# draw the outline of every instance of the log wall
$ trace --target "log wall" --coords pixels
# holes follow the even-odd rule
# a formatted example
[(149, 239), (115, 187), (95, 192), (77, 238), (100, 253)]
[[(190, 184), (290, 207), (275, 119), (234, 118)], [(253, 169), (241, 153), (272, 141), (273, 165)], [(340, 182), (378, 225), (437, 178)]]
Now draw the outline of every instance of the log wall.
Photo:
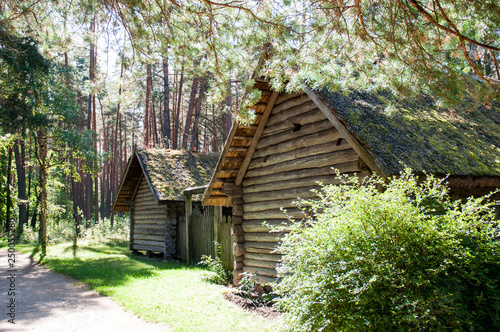
[(172, 204), (158, 205), (148, 184), (147, 180), (143, 177), (140, 184), (134, 199), (134, 208), (132, 217), (134, 221), (131, 232), (131, 249), (136, 250), (142, 250), (160, 252), (164, 254), (165, 258), (172, 258), (176, 256), (177, 218), (175, 206), (168, 206)]
[[(233, 204), (233, 227), (237, 236), (234, 243), (235, 275), (245, 272), (255, 273), (257, 282), (272, 282), (277, 276), (276, 267), (282, 256), (274, 250), (283, 234), (269, 232), (270, 228), (262, 225), (265, 220), (270, 226), (290, 222), (288, 216), (282, 212), (281, 208), (285, 208), (291, 218), (300, 219), (304, 217), (303, 212), (295, 207), (296, 197), (309, 198), (316, 196), (310, 190), (319, 188), (318, 181), (327, 184), (337, 183), (334, 167), (342, 173), (350, 174), (361, 171), (359, 167), (359, 156), (306, 94), (281, 94), (278, 98), (254, 153), (240, 187), (232, 190)], [(236, 277), (234, 282), (238, 282), (240, 277)]]

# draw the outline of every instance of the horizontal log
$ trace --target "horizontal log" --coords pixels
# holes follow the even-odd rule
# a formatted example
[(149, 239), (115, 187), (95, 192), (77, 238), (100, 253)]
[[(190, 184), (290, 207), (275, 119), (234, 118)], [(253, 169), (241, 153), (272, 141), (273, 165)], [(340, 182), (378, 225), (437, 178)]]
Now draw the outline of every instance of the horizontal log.
[(311, 101), (311, 99), (306, 95), (302, 95), (295, 98), (290, 99), (279, 104), (273, 107), (270, 118), (273, 116), (283, 112), (283, 111), (287, 111), (287, 112), (294, 108), (299, 107), (304, 104), (312, 102)]
[(256, 274), (260, 276), (265, 276), (277, 278), (277, 273), (276, 269), (272, 269), (259, 267), (248, 266), (244, 266), (243, 269), (243, 271), (249, 273)]
[(135, 221), (140, 220), (149, 220), (147, 219), (156, 220), (162, 220), (164, 223), (167, 219), (167, 214), (165, 213), (153, 213), (155, 214), (150, 213), (146, 213), (142, 212), (143, 213), (137, 213), (137, 211), (134, 215), (134, 219)]
[(277, 262), (266, 261), (260, 260), (244, 259), (243, 262), (245, 266), (261, 267), (262, 268), (276, 269)]
[(287, 120), (265, 128), (261, 139), (259, 142), (259, 148), (277, 144), (281, 142), (284, 142), (290, 139), (303, 136), (317, 132), (335, 128), (331, 122), (325, 118), (323, 113), (319, 110), (315, 110), (290, 118)]
[(165, 240), (165, 236), (152, 235), (142, 234), (134, 234), (133, 237), (135, 243), (138, 240), (156, 241), (160, 242), (164, 242)]
[(142, 223), (135, 223), (134, 226), (134, 232), (138, 229), (144, 229), (159, 230), (164, 231), (166, 227), (166, 225), (164, 224), (149, 224), (144, 222)]
[(286, 219), (283, 219), (279, 220), (271, 220), (264, 223), (262, 220), (247, 220), (243, 222), (241, 226), (245, 232), (268, 232), (270, 231), (272, 226), (276, 226), (287, 225), (291, 222), (290, 221)]
[(277, 243), (273, 241), (274, 242), (263, 242), (249, 241), (244, 243), (244, 247), (246, 251), (251, 252), (256, 252), (252, 250), (261, 249), (269, 250), (270, 252), (276, 249)]
[(164, 243), (160, 241), (156, 241), (140, 240), (134, 240), (134, 245), (139, 245), (150, 246), (154, 247), (161, 248), (160, 251), (163, 251), (164, 249)]
[(165, 234), (165, 227), (159, 228), (154, 228), (146, 227), (148, 228), (142, 227), (135, 227), (134, 230), (134, 234), (138, 234), (157, 235), (164, 236)]
[(284, 236), (283, 233), (246, 233), (244, 234), (245, 244), (248, 240), (248, 242), (279, 242), (280, 238)]
[(156, 204), (157, 207), (159, 205), (153, 197), (146, 197), (142, 198), (134, 199), (134, 204), (137, 205), (141, 205), (139, 204), (145, 205), (149, 205)]
[[(277, 113), (271, 114), (267, 122), (266, 127), (273, 126), (279, 123), (286, 122), (293, 122), (293, 119), (297, 119), (299, 117), (304, 120), (304, 114), (307, 114), (314, 110), (319, 110), (316, 104), (312, 101), (307, 102), (302, 104), (288, 109), (284, 111)], [(326, 119), (324, 115), (320, 118), (314, 117), (317, 118), (313, 121), (320, 121)], [(300, 120), (296, 120), (297, 122)]]
[(346, 140), (342, 140), (340, 144), (332, 144), (332, 142), (325, 143), (305, 148), (298, 149), (283, 153), (271, 155), (265, 157), (257, 158), (253, 159), (249, 165), (249, 169), (253, 169), (272, 166), (273, 165), (285, 162), (299, 159), (316, 155), (320, 155), (337, 151), (352, 149)]
[(158, 208), (154, 208), (156, 209), (143, 210), (139, 210), (135, 211), (135, 215), (140, 215), (144, 216), (153, 215), (158, 215), (166, 217), (167, 216), (167, 212), (166, 209)]
[(136, 225), (145, 224), (153, 224), (166, 226), (167, 220), (165, 219), (158, 219), (147, 217), (137, 217), (139, 218), (134, 218), (134, 222)]
[(153, 212), (157, 214), (167, 214), (167, 209), (164, 207), (158, 207), (157, 205), (155, 206), (140, 206), (140, 207), (135, 209), (135, 212), (137, 212), (141, 214), (147, 212)]
[(304, 212), (302, 210), (295, 208), (289, 208), (286, 212), (279, 210), (272, 210), (252, 212), (246, 212), (242, 215), (244, 219), (260, 219), (264, 220), (275, 219), (282, 219), (287, 216), (292, 219), (301, 219), (305, 218)]
[(136, 203), (134, 204), (135, 210), (142, 211), (142, 210), (155, 211), (165, 211), (166, 213), (166, 206), (164, 205), (159, 205), (155, 202), (150, 202), (148, 203), (142, 203), (138, 204)]
[(143, 250), (157, 252), (162, 252), (163, 254), (164, 249), (156, 246), (138, 245), (134, 243), (133, 245), (133, 249), (136, 250)]
[(340, 138), (342, 138), (338, 132), (331, 129), (323, 131), (308, 135), (294, 139), (278, 144), (270, 146), (265, 147), (261, 149), (257, 149), (254, 153), (253, 158), (259, 158), (282, 153), (287, 153), (287, 152), (303, 148), (306, 148), (326, 143), (330, 143), (334, 144)]
[[(290, 199), (268, 200), (264, 200), (260, 202), (256, 202), (252, 203), (244, 204), (243, 207), (244, 212), (248, 212), (265, 211), (272, 209), (278, 209), (283, 208), (288, 209), (297, 207), (297, 204), (295, 202), (298, 200), (295, 198), (294, 199)], [(309, 199), (313, 200), (316, 198), (311, 198)]]
[(308, 98), (306, 99), (310, 98), (301, 91), (297, 91), (299, 92), (284, 93), (280, 93), (277, 98), (275, 104), (276, 106), (286, 101), (296, 97), (303, 96), (302, 98)]
[(249, 248), (245, 250), (247, 251), (245, 252), (252, 253), (268, 253), (268, 254), (273, 252), (274, 250), (275, 249), (270, 249), (254, 248)]
[(150, 189), (149, 191), (145, 191), (144, 193), (137, 193), (135, 197), (133, 198), (136, 200), (143, 199), (147, 199), (149, 198), (154, 199), (154, 196)]
[(294, 201), (298, 201), (299, 198), (304, 199), (317, 197), (317, 194), (312, 189), (320, 190), (321, 186), (317, 185), (297, 188), (287, 188), (280, 190), (274, 190), (270, 191), (262, 192), (249, 193), (244, 195), (244, 199), (245, 203), (261, 202), (271, 200), (284, 199), (288, 199)]
[(253, 169), (247, 171), (248, 177), (264, 176), (277, 173), (291, 171), (328, 166), (332, 167), (337, 164), (348, 162), (357, 161), (359, 157), (353, 149), (348, 149), (310, 156), (298, 159), (291, 160), (270, 166)]
[(301, 188), (306, 188), (311, 187), (318, 186), (320, 182), (324, 184), (339, 184), (341, 180), (335, 177), (330, 175), (324, 176), (315, 176), (306, 178), (302, 178), (292, 181), (283, 181), (273, 182), (266, 184), (260, 184), (243, 188), (244, 193), (243, 198), (244, 202), (248, 203), (246, 194), (253, 193), (258, 193), (274, 191), (286, 189)]
[[(281, 254), (272, 254), (256, 253), (252, 253), (248, 252), (243, 256), (247, 259), (263, 261), (270, 261), (276, 263), (281, 262), (282, 256)], [(251, 265), (253, 264), (248, 264)]]
[(360, 172), (357, 161), (349, 162), (310, 169), (306, 169), (293, 171), (283, 172), (265, 176), (250, 177), (246, 178), (242, 181), (242, 185), (246, 187), (257, 184), (274, 182), (288, 180), (294, 180), (299, 178), (310, 177), (313, 175), (317, 176), (326, 175), (336, 175), (336, 169), (341, 173), (349, 173)]
[(152, 192), (150, 187), (147, 184), (144, 186), (141, 185), (141, 186), (137, 192), (137, 195), (146, 194), (151, 194), (152, 196)]
[(261, 285), (271, 285), (278, 281), (279, 281), (279, 279), (275, 277), (271, 277), (258, 275), (257, 277), (257, 275), (253, 277), (254, 282)]

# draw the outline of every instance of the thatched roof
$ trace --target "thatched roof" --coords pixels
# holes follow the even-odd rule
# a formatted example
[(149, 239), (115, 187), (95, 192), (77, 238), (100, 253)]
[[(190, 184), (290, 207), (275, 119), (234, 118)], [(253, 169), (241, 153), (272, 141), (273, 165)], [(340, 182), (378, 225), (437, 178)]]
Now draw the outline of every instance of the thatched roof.
[(398, 174), (407, 166), (417, 173), (460, 176), (500, 176), (500, 107), (489, 107), (471, 104), (448, 108), (439, 107), (434, 99), (426, 96), (410, 100), (399, 99), (388, 92), (365, 92), (355, 91), (345, 94), (324, 89), (315, 92), (334, 114), (366, 149), (386, 176)]
[[(121, 182), (119, 191), (113, 207), (113, 211), (129, 211), (126, 201), (131, 200), (135, 189), (142, 175), (144, 176), (148, 183), (158, 204), (168, 201), (184, 201), (183, 190), (190, 187), (194, 187), (204, 185), (209, 182), (218, 160), (220, 154), (210, 153), (206, 154), (202, 153), (190, 153), (183, 151), (154, 148), (136, 150), (129, 160), (125, 173)], [(193, 200), (201, 200), (201, 195), (193, 196)]]
[[(304, 92), (298, 91), (296, 95), (306, 92), (373, 172), (383, 176), (398, 175), (406, 166), (417, 172), (438, 175), (450, 175), (450, 183), (464, 188), (487, 187), (492, 188), (500, 186), (500, 106), (486, 106), (470, 104), (452, 108), (440, 107), (435, 100), (428, 96), (422, 96), (418, 99), (408, 100), (396, 97), (388, 92), (368, 92), (352, 91), (347, 94), (332, 92), (326, 89), (315, 90), (305, 87)], [(276, 94), (264, 80), (258, 80), (255, 87), (262, 91), (262, 96), (254, 107), (257, 116), (252, 124), (243, 126), (235, 122), (213, 177), (203, 199), (204, 204), (213, 205), (231, 205), (231, 199), (221, 191), (222, 184), (226, 182), (240, 184), (260, 137), (260, 129), (266, 126), (267, 117), (274, 105), (278, 105), (284, 93)]]

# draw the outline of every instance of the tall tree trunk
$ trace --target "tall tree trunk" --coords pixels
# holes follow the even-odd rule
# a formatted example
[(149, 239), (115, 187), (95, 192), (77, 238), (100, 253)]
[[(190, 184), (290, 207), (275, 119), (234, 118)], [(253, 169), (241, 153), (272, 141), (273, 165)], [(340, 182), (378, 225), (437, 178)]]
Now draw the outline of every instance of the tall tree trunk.
[(198, 79), (196, 76), (193, 80), (192, 85), (189, 102), (188, 109), (186, 114), (186, 118), (183, 136), (182, 143), (182, 147), (187, 150), (188, 148), (188, 143), (189, 135), (193, 132), (191, 132), (193, 113), (195, 105), (195, 100), (198, 89)]
[[(178, 91), (174, 87), (174, 90), (172, 94), (172, 129), (171, 137), (172, 141), (172, 147), (173, 149), (177, 149), (177, 128), (178, 122), (177, 124), (178, 119), (177, 114), (177, 95)], [(178, 74), (176, 70), (174, 70), (174, 86), (177, 87), (178, 78)]]
[(204, 93), (205, 77), (201, 78), (200, 83), (199, 96), (196, 102), (194, 117), (193, 122), (193, 126), (191, 144), (191, 151), (199, 151), (199, 142), (198, 137), (199, 133), (199, 119), (201, 111), (203, 98), (204, 98)]
[(169, 99), (169, 89), (168, 58), (167, 54), (163, 59), (164, 88), (163, 93), (163, 101), (164, 105), (163, 114), (163, 140), (165, 148), (170, 148), (171, 135), (170, 130), (170, 122)]
[(24, 225), (27, 225), (27, 207), (26, 203), (27, 199), (26, 190), (26, 181), (25, 158), (25, 147), (24, 140), (17, 140), (14, 149), (16, 165), (17, 176), (18, 190), (18, 197), (21, 202), (19, 204), (19, 231), (22, 232)]
[(182, 107), (181, 103), (182, 99), (183, 79), (183, 72), (184, 68), (182, 66), (179, 84), (178, 99), (177, 103), (175, 128), (175, 136), (176, 144), (175, 149), (179, 148), (179, 135), (179, 129), (181, 121), (181, 107)]
[(147, 72), (146, 87), (145, 108), (144, 131), (144, 146), (149, 148), (151, 144), (150, 140), (151, 134), (151, 124), (150, 126), (151, 121), (150, 117), (151, 117), (150, 107), (151, 85), (151, 64), (147, 64), (146, 66)]
[(230, 131), (232, 126), (231, 106), (232, 101), (231, 90), (231, 85), (229, 85), (229, 92), (227, 97), (226, 98), (226, 106), (227, 112), (225, 120), (226, 121), (225, 126), (226, 129), (224, 135), (224, 143)]
[(153, 146), (158, 146), (159, 141), (158, 138), (157, 118), (155, 106), (155, 101), (154, 94), (153, 92), (151, 101), (152, 117), (153, 122), (152, 124), (153, 128), (152, 133), (153, 131), (153, 137), (152, 137), (154, 144), (153, 142)]
[[(109, 190), (107, 187), (108, 169), (107, 165), (109, 160), (102, 161), (101, 181), (100, 200), (101, 204), (100, 209), (100, 213), (102, 218), (107, 218), (107, 210), (106, 195)], [(104, 155), (106, 155), (108, 151), (108, 128), (107, 130), (104, 114), (101, 98), (98, 98), (99, 104), (100, 105), (103, 135), (103, 140), (101, 152)]]
[[(99, 175), (96, 175), (94, 179), (94, 202), (95, 224), (99, 224), (99, 184), (98, 186), (99, 180)], [(98, 140), (97, 125), (96, 126), (97, 121), (96, 106), (96, 96), (94, 92), (93, 97), (93, 120), (94, 142), (94, 148), (97, 153), (98, 149), (97, 142)], [(98, 165), (93, 165), (97, 168)]]
[(44, 129), (40, 129), (40, 151), (39, 155), (40, 161), (40, 187), (41, 191), (40, 210), (40, 222), (41, 244), (42, 255), (45, 256), (47, 251), (46, 249), (47, 243), (47, 183), (48, 170), (47, 167), (47, 141), (46, 141)]
[[(86, 226), (87, 228), (91, 227), (92, 212), (93, 204), (93, 188), (92, 178), (91, 174), (86, 174), (85, 207), (85, 212)], [(90, 46), (89, 76), (91, 82), (93, 82), (95, 77), (95, 46), (93, 37)], [(88, 131), (92, 129), (92, 120), (93, 92), (91, 92), (88, 97), (87, 127)], [(95, 33), (95, 15), (93, 19), (92, 19), (90, 28), (92, 33)]]
[(212, 129), (213, 134), (212, 147), (212, 152), (217, 152), (217, 135), (216, 124), (215, 109), (215, 105), (212, 105), (212, 125), (213, 131)]
[(12, 166), (12, 155), (13, 151), (12, 147), (9, 147), (8, 154), (8, 167), (7, 172), (6, 193), (6, 218), (5, 223), (6, 221), (5, 228), (7, 232), (7, 233), (11, 231), (11, 222), (10, 224), (11, 216), (11, 204), (12, 206), (11, 197), (11, 188), (12, 174), (11, 170)]
[(73, 214), (75, 230), (75, 233), (77, 237), (80, 235), (80, 226), (81, 222), (79, 213), (78, 198), (78, 188), (73, 176), (72, 176), (70, 182), (71, 180), (71, 193), (73, 204)]

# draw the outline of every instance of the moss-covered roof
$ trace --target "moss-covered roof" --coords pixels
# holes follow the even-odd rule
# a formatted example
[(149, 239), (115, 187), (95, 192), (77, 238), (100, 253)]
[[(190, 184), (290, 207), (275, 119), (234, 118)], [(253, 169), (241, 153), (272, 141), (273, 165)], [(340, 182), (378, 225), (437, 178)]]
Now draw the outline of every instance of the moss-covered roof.
[[(180, 200), (184, 200), (183, 190), (187, 188), (200, 186), (208, 184), (218, 161), (219, 154), (213, 153), (190, 153), (183, 151), (163, 149), (147, 149), (137, 150), (136, 152), (146, 177), (151, 186), (158, 201)], [(201, 200), (201, 195), (195, 195), (192, 200)]]
[(369, 92), (351, 91), (348, 95), (323, 89), (315, 91), (320, 98), (365, 148), (386, 175), (398, 174), (406, 165), (418, 173), (424, 173), (459, 176), (500, 176), (500, 105), (491, 106), (477, 105), (462, 105), (452, 108), (444, 108), (437, 105), (436, 101), (427, 96), (422, 96), (416, 100), (409, 100), (398, 98), (388, 92)]

